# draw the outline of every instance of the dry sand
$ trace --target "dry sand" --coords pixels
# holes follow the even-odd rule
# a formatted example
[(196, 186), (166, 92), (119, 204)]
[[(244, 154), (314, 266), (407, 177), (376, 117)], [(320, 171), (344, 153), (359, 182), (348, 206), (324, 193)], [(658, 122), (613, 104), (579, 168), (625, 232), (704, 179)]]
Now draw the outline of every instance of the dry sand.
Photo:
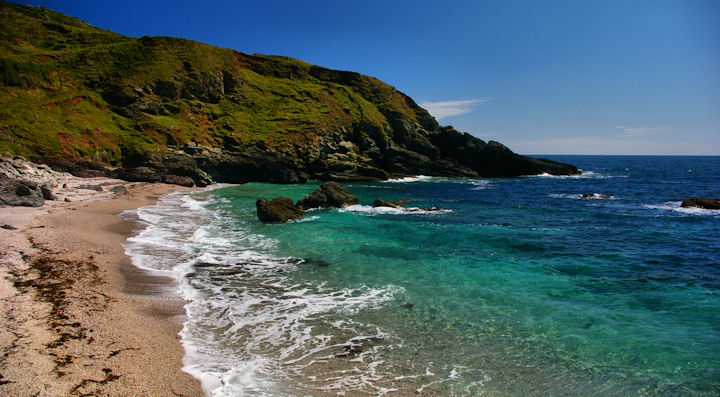
[(138, 225), (121, 220), (118, 214), (124, 210), (151, 204), (161, 195), (180, 189), (174, 185), (130, 183), (106, 179), (76, 179), (69, 184), (123, 184), (129, 189), (124, 193), (100, 192), (66, 189), (61, 198), (70, 197), (72, 202), (52, 201), (40, 208), (0, 208), (0, 223), (15, 226), (16, 230), (0, 229), (0, 391), (1, 396), (21, 396), (107, 395), (116, 396), (202, 396), (200, 384), (195, 378), (181, 371), (184, 352), (178, 336), (184, 317), (183, 300), (168, 291), (173, 288), (171, 280), (149, 274), (132, 266), (121, 245)]

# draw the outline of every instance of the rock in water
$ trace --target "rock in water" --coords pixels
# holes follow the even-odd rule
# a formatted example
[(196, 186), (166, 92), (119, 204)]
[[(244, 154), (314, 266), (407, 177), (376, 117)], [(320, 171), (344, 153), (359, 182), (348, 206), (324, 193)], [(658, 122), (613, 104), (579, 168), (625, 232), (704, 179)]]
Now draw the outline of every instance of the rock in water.
[(330, 181), (323, 183), (320, 187), (297, 202), (297, 206), (303, 209), (318, 208), (338, 208), (347, 205), (358, 204), (358, 198), (352, 195), (341, 185), (339, 183)]
[(583, 193), (581, 197), (583, 198), (600, 199), (611, 199), (612, 197), (613, 196), (597, 193)]
[(720, 210), (720, 199), (702, 198), (694, 197), (689, 199), (683, 200), (680, 207), (694, 207), (706, 209), (716, 210)]
[(372, 206), (375, 208), (378, 207), (403, 208), (407, 208), (404, 206), (396, 202), (390, 202), (377, 198), (374, 201)]
[(288, 220), (301, 219), (303, 213), (302, 209), (295, 205), (291, 199), (283, 197), (275, 198), (269, 201), (261, 197), (256, 200), (257, 214), (260, 221), (265, 222), (287, 222)]

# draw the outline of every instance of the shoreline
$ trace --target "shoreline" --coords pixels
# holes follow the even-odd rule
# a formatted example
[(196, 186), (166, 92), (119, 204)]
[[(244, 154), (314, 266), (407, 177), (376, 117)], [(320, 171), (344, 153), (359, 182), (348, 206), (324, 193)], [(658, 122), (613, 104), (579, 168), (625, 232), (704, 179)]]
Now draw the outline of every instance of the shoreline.
[[(182, 370), (185, 352), (178, 335), (185, 317), (182, 297), (171, 291), (173, 280), (135, 267), (121, 245), (140, 225), (123, 219), (119, 215), (122, 211), (152, 204), (162, 195), (192, 189), (171, 185), (127, 182), (103, 178), (101, 182), (126, 186), (126, 193), (88, 193), (75, 195), (72, 202), (50, 201), (38, 208), (18, 207), (0, 207), (0, 223), (12, 225), (16, 230), (1, 229), (0, 278), (1, 321), (0, 334), (0, 395), (112, 395), (203, 396), (200, 381)], [(87, 183), (88, 179), (74, 178), (70, 183)]]

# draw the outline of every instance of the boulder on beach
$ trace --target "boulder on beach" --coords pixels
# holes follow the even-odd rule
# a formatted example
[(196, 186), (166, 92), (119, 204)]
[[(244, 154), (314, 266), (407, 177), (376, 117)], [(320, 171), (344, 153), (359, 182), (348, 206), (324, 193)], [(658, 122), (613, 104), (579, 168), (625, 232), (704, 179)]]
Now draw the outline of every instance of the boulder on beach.
[(358, 198), (352, 195), (341, 185), (339, 183), (330, 181), (323, 183), (320, 187), (297, 202), (297, 206), (303, 209), (318, 208), (338, 208), (347, 205), (358, 204)]
[(56, 198), (52, 191), (52, 186), (58, 185), (58, 179), (66, 175), (54, 171), (46, 165), (39, 165), (19, 156), (12, 157), (10, 154), (0, 155), (0, 206), (23, 206), (38, 207), (43, 205), (46, 200), (53, 200)]
[(31, 181), (15, 179), (10, 178), (4, 174), (0, 173), (0, 206), (18, 206), (39, 207), (43, 205), (45, 200), (38, 184)]
[(688, 199), (682, 201), (681, 206), (686, 208), (690, 207), (694, 207), (713, 210), (720, 210), (720, 199), (703, 198), (697, 197), (692, 198)]
[(104, 191), (101, 185), (99, 184), (89, 185), (91, 184), (85, 184), (77, 186), (77, 190), (78, 189), (92, 190), (98, 192), (102, 192)]
[(257, 214), (260, 221), (265, 222), (278, 222), (283, 223), (292, 220), (302, 218), (303, 210), (295, 205), (291, 199), (284, 197), (279, 197), (269, 200), (267, 200), (261, 197), (256, 200)]
[(52, 190), (52, 187), (48, 185), (43, 185), (41, 186), (40, 187), (41, 193), (44, 199), (47, 200), (56, 200), (57, 198), (54, 194)]

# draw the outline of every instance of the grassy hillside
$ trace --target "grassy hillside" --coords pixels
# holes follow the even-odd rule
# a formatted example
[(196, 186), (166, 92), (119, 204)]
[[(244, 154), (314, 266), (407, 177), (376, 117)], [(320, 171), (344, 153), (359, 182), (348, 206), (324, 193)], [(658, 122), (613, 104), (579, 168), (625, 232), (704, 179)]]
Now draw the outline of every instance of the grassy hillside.
[(45, 9), (0, 2), (0, 74), (3, 92), (0, 96), (0, 116), (2, 132), (0, 150), (31, 157), (71, 157), (118, 165), (126, 153), (157, 151), (191, 142), (209, 146), (238, 149), (259, 143), (279, 150), (314, 142), (318, 136), (333, 131), (352, 130), (363, 124), (361, 134), (374, 134), (391, 141), (393, 129), (385, 114), (400, 114), (407, 120), (433, 128), (437, 126), (433, 119), (409, 98), (379, 80), (354, 73), (328, 70), (298, 60), (277, 56), (249, 55), (188, 40), (166, 37), (131, 38), (94, 27), (82, 21)]
[(247, 54), (174, 37), (126, 37), (44, 8), (1, 3), (0, 13), (0, 151), (42, 161), (81, 164), (95, 163), (139, 170), (116, 174), (143, 180), (164, 180), (157, 174), (191, 176), (196, 184), (213, 180), (233, 182), (256, 181), (295, 182), (309, 178), (342, 180), (375, 179), (414, 174), (453, 176), (513, 176), (546, 172), (557, 174), (578, 173), (575, 167), (520, 156), (498, 143), (481, 140), (448, 127), (440, 127), (434, 118), (407, 96), (375, 78), (352, 72), (332, 70), (287, 57)]

